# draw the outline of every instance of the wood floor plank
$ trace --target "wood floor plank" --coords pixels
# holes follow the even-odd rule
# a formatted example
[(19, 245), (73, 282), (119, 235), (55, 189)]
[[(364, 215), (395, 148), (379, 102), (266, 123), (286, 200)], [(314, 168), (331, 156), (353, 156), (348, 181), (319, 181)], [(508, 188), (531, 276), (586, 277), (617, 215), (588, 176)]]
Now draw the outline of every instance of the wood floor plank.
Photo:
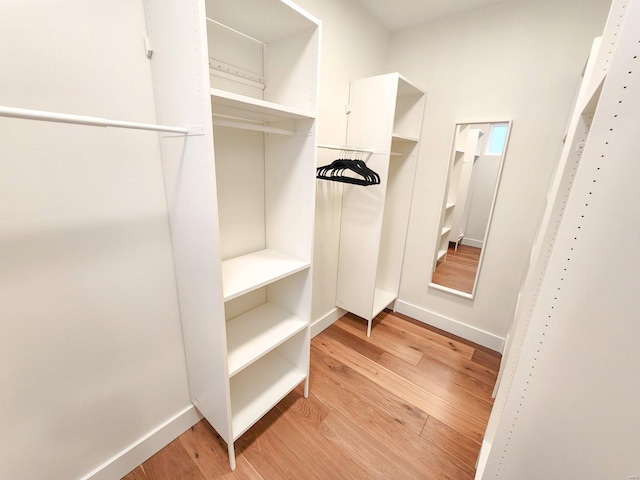
[(419, 435), (423, 428), (428, 416), (426, 413), (386, 390), (381, 388), (376, 384), (335, 359), (324, 354), (312, 344), (311, 357), (314, 367), (311, 379), (313, 394), (333, 409), (344, 412), (353, 411), (366, 412), (369, 416), (365, 419), (365, 423), (376, 422), (380, 411), (414, 435)]
[(122, 480), (146, 480), (147, 478), (145, 474), (143, 466), (141, 465), (136, 468), (129, 473), (129, 474), (122, 478)]
[(427, 368), (428, 364), (436, 365), (436, 362), (444, 363), (451, 372), (456, 372), (467, 376), (474, 380), (477, 384), (480, 390), (485, 391), (490, 396), (498, 374), (493, 370), (471, 360), (463, 359), (447, 358), (430, 355), (424, 355), (418, 365), (421, 368)]
[(499, 363), (499, 354), (396, 313), (385, 312), (375, 319), (372, 337), (366, 338), (366, 323), (357, 317), (348, 315), (311, 340), (310, 395), (305, 400), (302, 385), (287, 396), (235, 442), (237, 469), (230, 472), (225, 443), (206, 421), (202, 421), (127, 475), (123, 480), (209, 480), (213, 479), (242, 480), (330, 480), (395, 479), (472, 480), (475, 466)]
[(339, 343), (321, 334), (313, 340), (317, 340), (314, 344), (327, 355), (334, 357), (383, 388), (385, 388), (426, 413), (435, 417), (444, 423), (452, 427), (480, 444), (486, 424), (474, 417), (452, 406), (438, 397), (403, 378), (384, 367), (357, 353), (347, 349)]
[(421, 434), (422, 438), (427, 440), (432, 447), (446, 456), (448, 459), (464, 469), (468, 469), (475, 470), (475, 463), (478, 457), (480, 449), (480, 445), (464, 436), (455, 430), (439, 421), (433, 417), (429, 417)]
[(145, 478), (148, 480), (206, 480), (180, 442), (172, 442), (149, 459), (144, 465)]
[(362, 319), (350, 314), (346, 314), (333, 325), (362, 339), (363, 343), (374, 345), (381, 349), (390, 353), (412, 364), (417, 365), (422, 356), (422, 352), (410, 345), (398, 341), (397, 334), (386, 329), (380, 330), (376, 325), (375, 330), (376, 334), (366, 338), (366, 328), (362, 329)]
[(469, 345), (450, 336), (445, 336), (427, 327), (425, 324), (419, 325), (407, 321), (394, 313), (383, 311), (380, 316), (380, 325), (385, 325), (397, 330), (404, 336), (410, 335), (412, 340), (423, 346), (429, 345), (432, 347), (441, 347), (445, 352), (471, 359), (476, 349)]
[[(346, 417), (354, 424), (375, 438), (382, 438), (389, 449), (395, 452), (403, 463), (411, 463), (422, 472), (425, 478), (451, 478), (457, 480), (467, 477), (471, 478), (474, 471), (475, 457), (465, 465), (452, 461), (448, 456), (448, 452), (439, 449), (438, 445), (432, 443), (430, 438), (416, 437), (415, 428), (397, 418), (397, 411), (388, 411), (388, 403), (376, 402), (382, 392), (388, 395), (386, 390), (378, 388), (378, 393), (372, 400), (363, 395), (359, 385), (342, 387), (330, 377), (332, 372), (321, 376), (321, 388), (314, 389), (314, 395), (324, 402), (331, 402), (332, 407)], [(314, 348), (312, 355), (317, 364), (328, 358), (324, 356)], [(420, 428), (420, 434), (429, 417), (421, 412), (422, 421)], [(363, 379), (361, 383), (374, 383)], [(397, 404), (403, 403), (401, 399), (396, 399)], [(339, 392), (347, 387), (349, 392)], [(351, 378), (360, 376), (356, 374), (352, 374)], [(344, 370), (351, 370), (347, 366)], [(316, 378), (320, 377), (316, 371)], [(411, 410), (416, 411), (415, 406)]]
[(500, 367), (501, 357), (496, 353), (489, 353), (480, 350), (476, 350), (472, 358), (473, 361), (490, 369), (498, 373)]
[[(336, 474), (346, 480), (358, 480), (366, 477), (367, 472), (325, 437), (321, 433), (315, 420), (321, 418), (320, 414), (308, 414), (309, 409), (313, 409), (314, 401), (299, 396), (294, 403), (288, 406), (284, 403), (279, 404), (265, 417), (277, 417), (268, 428), (257, 433), (250, 430), (250, 435), (244, 437), (237, 442), (243, 450), (243, 454), (265, 480), (277, 480), (284, 479), (297, 480), (301, 478), (312, 480), (328, 480), (336, 478)], [(314, 419), (310, 424), (303, 420)], [(308, 412), (303, 414), (301, 419), (300, 411)], [(300, 402), (299, 408), (294, 406)]]
[(369, 479), (400, 480), (420, 479), (424, 478), (424, 472), (417, 471), (412, 465), (408, 465), (397, 456), (394, 450), (386, 447), (384, 441), (369, 434), (366, 430), (361, 428), (339, 412), (334, 411), (322, 423), (320, 430), (326, 437), (332, 441), (342, 450), (348, 453), (362, 468), (367, 470)]
[(324, 331), (323, 333), (359, 353), (375, 361), (380, 358), (380, 357), (385, 350), (369, 342), (363, 342), (360, 337), (346, 330), (338, 328), (332, 328)]
[(228, 456), (226, 444), (206, 421), (201, 421), (178, 438), (179, 440), (195, 464), (207, 480), (214, 479), (263, 480), (261, 476), (253, 469), (242, 454), (236, 454), (236, 460), (237, 466), (235, 472), (230, 472), (228, 464)]
[(378, 363), (423, 389), (433, 394), (449, 404), (486, 423), (488, 420), (493, 403), (483, 399), (458, 385), (451, 376), (441, 370), (434, 375), (433, 370), (411, 365), (385, 353), (381, 357)]
[[(492, 403), (493, 383), (483, 378), (478, 380), (478, 374), (472, 370), (477, 367), (468, 361), (461, 362), (453, 368), (449, 362), (449, 364), (441, 362), (440, 359), (424, 355), (417, 367), (422, 374), (426, 377), (436, 379), (444, 385), (451, 388), (454, 393), (458, 388), (470, 393), (482, 401)], [(464, 365), (470, 365), (468, 369), (464, 368)], [(490, 378), (496, 378), (492, 374)]]

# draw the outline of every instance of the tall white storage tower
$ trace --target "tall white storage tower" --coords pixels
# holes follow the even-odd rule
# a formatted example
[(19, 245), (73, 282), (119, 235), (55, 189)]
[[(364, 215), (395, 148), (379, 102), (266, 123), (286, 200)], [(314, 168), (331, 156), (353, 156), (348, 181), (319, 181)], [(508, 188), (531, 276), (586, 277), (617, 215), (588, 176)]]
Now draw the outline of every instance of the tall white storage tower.
[(374, 152), (365, 154), (366, 165), (380, 175), (380, 184), (371, 186), (349, 185), (344, 186), (340, 239), (336, 305), (367, 320), (367, 335), (370, 336), (372, 319), (397, 298), (403, 259), (423, 115), (425, 94), (397, 72), (353, 81), (350, 86), (349, 115), (347, 137), (348, 145)]
[(234, 441), (299, 384), (305, 381), (305, 396), (308, 392), (311, 291), (311, 268), (315, 191), (315, 129), (320, 23), (287, 0), (147, 0), (146, 9), (159, 119), (174, 125), (194, 125), (188, 137), (164, 135), (161, 140), (190, 387), (192, 401), (228, 444), (230, 466), (235, 469)]

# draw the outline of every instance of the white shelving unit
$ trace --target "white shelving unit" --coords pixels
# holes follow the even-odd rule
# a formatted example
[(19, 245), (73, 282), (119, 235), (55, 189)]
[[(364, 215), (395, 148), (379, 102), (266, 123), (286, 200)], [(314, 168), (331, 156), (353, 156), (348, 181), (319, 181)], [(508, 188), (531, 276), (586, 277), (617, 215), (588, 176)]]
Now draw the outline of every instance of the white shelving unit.
[(482, 132), (471, 125), (457, 124), (455, 130), (449, 170), (442, 215), (441, 216), (442, 222), (434, 265), (434, 271), (439, 262), (446, 260), (449, 243), (453, 242), (457, 246), (464, 236), (464, 216), (469, 184), (474, 162), (478, 156), (479, 140)]
[(348, 184), (344, 186), (340, 240), (336, 305), (368, 320), (367, 336), (370, 336), (372, 319), (397, 299), (404, 251), (424, 107), (425, 94), (400, 74), (393, 73), (352, 81), (350, 88), (350, 110), (346, 143), (360, 146), (374, 152), (363, 155), (367, 166), (379, 174), (381, 181), (379, 185), (363, 186)]
[(315, 123), (320, 23), (288, 0), (202, 0), (153, 2), (146, 1), (148, 28), (154, 48), (152, 61), (159, 117), (183, 125), (203, 124), (202, 133), (187, 136), (164, 135), (162, 145), (191, 397), (194, 404), (227, 443), (231, 469), (235, 468), (234, 441), (303, 381), (308, 395), (311, 300), (311, 269), (315, 192)]

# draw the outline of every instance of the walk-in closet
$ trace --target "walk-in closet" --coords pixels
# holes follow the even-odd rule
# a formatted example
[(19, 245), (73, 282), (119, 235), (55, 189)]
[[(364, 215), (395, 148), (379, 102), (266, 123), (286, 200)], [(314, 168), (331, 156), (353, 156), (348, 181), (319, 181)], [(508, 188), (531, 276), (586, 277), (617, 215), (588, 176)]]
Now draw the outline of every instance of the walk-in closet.
[(6, 0), (0, 8), (0, 427), (0, 478), (16, 480), (323, 479), (384, 479), (529, 480), (570, 478), (634, 480), (640, 478), (640, 426), (635, 399), (640, 395), (636, 278), (640, 258), (631, 245), (640, 228), (636, 219), (640, 96), (640, 0), (465, 0), (441, 3), (436, 0), (144, 0), (33, 2)]

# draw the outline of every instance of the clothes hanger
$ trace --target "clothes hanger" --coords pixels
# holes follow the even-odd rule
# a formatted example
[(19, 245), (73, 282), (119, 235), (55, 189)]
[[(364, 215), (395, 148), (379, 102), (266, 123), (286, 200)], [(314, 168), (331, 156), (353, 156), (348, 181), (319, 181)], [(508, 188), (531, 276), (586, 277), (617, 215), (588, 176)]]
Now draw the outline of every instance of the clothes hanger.
[[(347, 153), (343, 151), (338, 159), (334, 160), (331, 164), (316, 168), (317, 173), (316, 178), (333, 181), (360, 185), (365, 186), (380, 184), (380, 177), (376, 172), (367, 167), (364, 161), (360, 159), (353, 159), (347, 158)], [(360, 176), (358, 178), (344, 174), (350, 171)]]

